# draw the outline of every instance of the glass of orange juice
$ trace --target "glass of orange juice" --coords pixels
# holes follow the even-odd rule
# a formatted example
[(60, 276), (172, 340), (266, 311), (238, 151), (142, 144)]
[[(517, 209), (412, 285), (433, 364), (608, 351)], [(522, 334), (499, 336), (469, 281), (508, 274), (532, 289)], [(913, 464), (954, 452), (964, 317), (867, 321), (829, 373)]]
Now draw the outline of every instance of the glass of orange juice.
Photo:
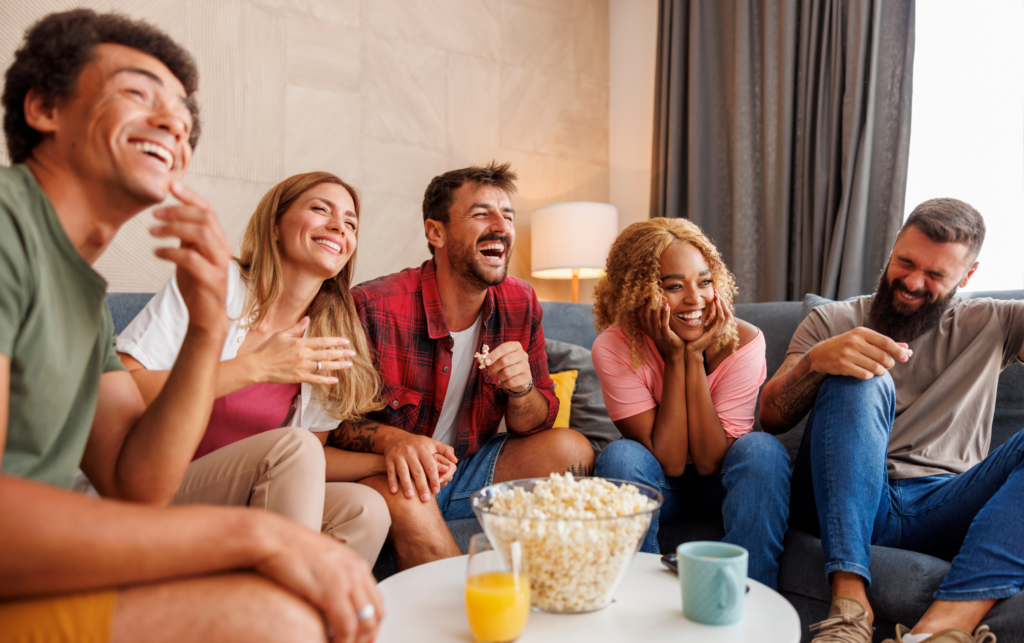
[(480, 643), (504, 643), (516, 640), (524, 629), (530, 609), (530, 584), (521, 569), (522, 550), (518, 542), (512, 542), (508, 558), (492, 547), (485, 534), (477, 534), (470, 540), (466, 588), (466, 611), (471, 631), (476, 641)]

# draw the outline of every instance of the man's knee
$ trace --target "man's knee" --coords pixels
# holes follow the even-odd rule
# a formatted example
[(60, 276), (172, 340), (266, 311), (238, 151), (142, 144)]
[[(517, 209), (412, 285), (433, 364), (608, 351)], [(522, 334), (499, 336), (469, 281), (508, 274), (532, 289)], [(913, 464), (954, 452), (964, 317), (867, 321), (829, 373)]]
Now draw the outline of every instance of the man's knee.
[(884, 403), (895, 399), (895, 385), (890, 373), (886, 371), (882, 376), (874, 376), (865, 380), (855, 377), (849, 376), (829, 375), (823, 382), (819, 391), (819, 400), (823, 392), (837, 392), (847, 395), (863, 398), (863, 403), (878, 402)]
[(322, 616), (308, 603), (275, 583), (253, 574), (231, 574), (219, 576), (186, 579), (123, 589), (119, 592), (112, 625), (111, 642), (118, 643), (137, 641), (221, 641), (225, 640), (268, 641), (326, 641)]
[(565, 463), (565, 469), (579, 473), (588, 475), (592, 472), (594, 464), (594, 455), (593, 448), (587, 438), (577, 431), (566, 428), (552, 428), (547, 431), (545, 449), (550, 449), (550, 453), (557, 454), (563, 458)]
[(402, 518), (415, 517), (436, 513), (440, 517), (440, 511), (434, 495), (430, 495), (430, 500), (423, 502), (417, 495), (410, 498), (406, 497), (400, 485), (397, 493), (391, 493), (387, 476), (382, 474), (360, 480), (359, 484), (373, 489), (384, 504), (393, 524), (402, 522)]

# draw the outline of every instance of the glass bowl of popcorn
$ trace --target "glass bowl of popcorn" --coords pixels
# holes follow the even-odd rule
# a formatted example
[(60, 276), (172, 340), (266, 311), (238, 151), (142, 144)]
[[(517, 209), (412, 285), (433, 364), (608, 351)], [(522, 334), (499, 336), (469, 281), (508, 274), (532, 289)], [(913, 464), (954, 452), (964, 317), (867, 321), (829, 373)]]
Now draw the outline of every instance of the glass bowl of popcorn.
[(650, 486), (603, 478), (576, 478), (567, 473), (490, 485), (472, 494), (471, 504), (480, 523), (494, 547), (508, 557), (512, 541), (518, 541), (522, 548), (523, 573), (531, 580), (532, 608), (547, 612), (578, 613), (599, 610), (610, 603), (618, 585), (639, 548), (655, 512), (664, 503), (662, 494)]

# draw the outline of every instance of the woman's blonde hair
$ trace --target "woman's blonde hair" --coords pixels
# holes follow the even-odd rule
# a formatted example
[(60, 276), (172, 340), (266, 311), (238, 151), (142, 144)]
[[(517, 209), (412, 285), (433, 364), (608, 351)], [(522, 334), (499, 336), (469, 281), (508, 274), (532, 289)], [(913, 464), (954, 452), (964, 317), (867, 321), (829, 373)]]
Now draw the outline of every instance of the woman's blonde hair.
[[(344, 337), (350, 340), (349, 348), (356, 353), (350, 369), (331, 373), (340, 379), (335, 385), (313, 385), (313, 396), (333, 418), (343, 420), (380, 409), (381, 380), (371, 358), (368, 344), (350, 290), (356, 256), (355, 250), (345, 266), (334, 278), (325, 280), (309, 307), (310, 324), (307, 337)], [(312, 172), (293, 176), (283, 180), (264, 195), (247, 225), (238, 262), (242, 278), (250, 290), (241, 319), (247, 327), (257, 327), (281, 294), (283, 285), (280, 250), (275, 239), (275, 228), (291, 205), (306, 191), (321, 183), (334, 183), (345, 189), (352, 197), (357, 217), (360, 211), (360, 199), (356, 190), (334, 174), (323, 172)]]
[[(612, 326), (618, 326), (629, 339), (632, 368), (640, 368), (648, 358), (638, 313), (653, 302), (664, 302), (664, 293), (661, 287), (661, 255), (670, 244), (683, 242), (689, 243), (700, 251), (710, 270), (714, 286), (729, 312), (733, 313), (733, 304), (737, 290), (734, 277), (724, 263), (716, 247), (698, 226), (689, 220), (680, 218), (655, 218), (630, 225), (621, 233), (611, 247), (606, 265), (606, 274), (595, 287), (593, 312), (598, 333)], [(715, 351), (734, 344), (739, 340), (737, 326), (734, 316), (727, 324), (721, 336), (714, 344)]]

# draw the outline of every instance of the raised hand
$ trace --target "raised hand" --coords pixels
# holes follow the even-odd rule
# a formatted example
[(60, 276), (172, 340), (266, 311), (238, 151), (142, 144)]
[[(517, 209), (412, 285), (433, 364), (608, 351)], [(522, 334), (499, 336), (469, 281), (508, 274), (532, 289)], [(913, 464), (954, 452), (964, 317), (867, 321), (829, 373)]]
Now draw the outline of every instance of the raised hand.
[(686, 350), (696, 354), (701, 354), (721, 336), (732, 317), (731, 313), (716, 290), (713, 299), (705, 308), (710, 309), (709, 314), (711, 323), (705, 327), (703, 334), (697, 339), (687, 343)]
[(807, 354), (811, 370), (822, 374), (850, 376), (864, 380), (883, 375), (895, 365), (895, 359), (905, 363), (912, 354), (906, 343), (896, 342), (888, 337), (866, 327), (859, 327), (815, 345)]
[(485, 356), (481, 367), (486, 369), (506, 390), (518, 393), (527, 389), (532, 381), (532, 375), (529, 362), (529, 355), (518, 341), (512, 341), (500, 345)]
[(639, 324), (643, 332), (652, 339), (662, 354), (666, 355), (683, 351), (686, 347), (686, 343), (670, 327), (672, 316), (670, 308), (668, 303), (664, 303), (653, 309), (648, 306), (641, 307), (637, 312)]
[(197, 194), (180, 183), (176, 182), (171, 185), (171, 191), (184, 205), (160, 208), (154, 211), (154, 216), (163, 223), (152, 228), (151, 233), (157, 237), (175, 237), (180, 239), (180, 247), (158, 248), (154, 255), (177, 265), (176, 276), (180, 291), (189, 312), (189, 325), (203, 329), (226, 332), (227, 322), (226, 308), (228, 268), (231, 257), (231, 248), (219, 224), (212, 206)]
[(348, 360), (355, 356), (355, 351), (342, 348), (349, 345), (349, 339), (338, 337), (302, 338), (310, 321), (308, 317), (304, 317), (297, 324), (270, 337), (252, 353), (253, 362), (259, 372), (259, 381), (275, 383), (302, 383), (331, 385), (338, 381), (337, 377), (320, 374), (350, 368), (353, 363)]

